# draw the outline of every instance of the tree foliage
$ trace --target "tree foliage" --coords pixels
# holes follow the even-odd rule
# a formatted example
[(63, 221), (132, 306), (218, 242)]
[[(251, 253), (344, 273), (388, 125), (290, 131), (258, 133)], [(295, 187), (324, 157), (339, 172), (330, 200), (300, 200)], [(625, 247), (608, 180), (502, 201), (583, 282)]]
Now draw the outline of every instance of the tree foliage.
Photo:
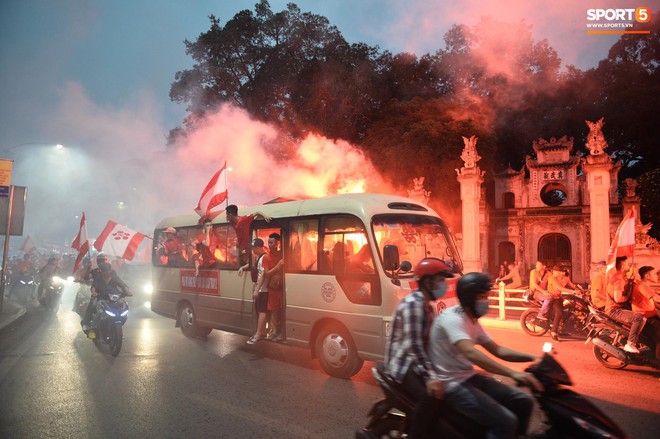
[(349, 44), (325, 17), (300, 10), (293, 2), (280, 12), (273, 12), (267, 0), (260, 0), (252, 11), (242, 10), (224, 24), (211, 15), (211, 27), (194, 41), (185, 41), (186, 52), (195, 61), (192, 68), (177, 73), (169, 95), (173, 101), (187, 104), (188, 113), (183, 126), (171, 131), (172, 140), (193, 129), (223, 102), (244, 108), (254, 117), (278, 127), (288, 148), (309, 132), (350, 141), (363, 149), (381, 172), (407, 187), (413, 177), (423, 175), (434, 194), (458, 193), (454, 169), (460, 166), (461, 136), (479, 136), (478, 151), (484, 158), (479, 166), (490, 174), (509, 166), (519, 170), (528, 155), (533, 155), (532, 142), (539, 138), (573, 136), (577, 152), (586, 153), (587, 120), (595, 121), (605, 116), (604, 134), (609, 144), (608, 152), (624, 162), (620, 179), (645, 175), (659, 167), (654, 145), (660, 133), (655, 109), (660, 90), (660, 21), (654, 13), (649, 36), (623, 35), (597, 67), (584, 72), (572, 66), (561, 67), (561, 60), (546, 40), (533, 41), (530, 25), (503, 23), (485, 17), (474, 28), (456, 24), (445, 35), (443, 48), (420, 57), (406, 53), (394, 54), (363, 43)]

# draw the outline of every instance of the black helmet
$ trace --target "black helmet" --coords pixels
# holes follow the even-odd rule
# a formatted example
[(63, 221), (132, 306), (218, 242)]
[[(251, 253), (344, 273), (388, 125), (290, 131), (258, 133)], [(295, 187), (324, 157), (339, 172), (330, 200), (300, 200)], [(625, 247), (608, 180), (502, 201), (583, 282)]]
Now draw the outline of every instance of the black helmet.
[(479, 272), (472, 272), (466, 274), (459, 279), (457, 283), (457, 296), (462, 307), (469, 310), (472, 314), (476, 315), (475, 310), (475, 296), (488, 292), (492, 289), (492, 278), (487, 274)]

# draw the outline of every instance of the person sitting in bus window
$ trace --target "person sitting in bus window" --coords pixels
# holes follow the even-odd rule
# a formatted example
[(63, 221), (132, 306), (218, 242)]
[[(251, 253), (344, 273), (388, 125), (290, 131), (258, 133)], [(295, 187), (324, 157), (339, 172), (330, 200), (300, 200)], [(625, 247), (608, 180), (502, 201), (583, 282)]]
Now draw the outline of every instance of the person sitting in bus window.
[(271, 332), (267, 338), (274, 341), (284, 341), (281, 325), (281, 316), (283, 300), (283, 267), (284, 263), (280, 246), (281, 240), (281, 236), (277, 233), (273, 233), (269, 235), (268, 242), (269, 253), (263, 259), (263, 264), (268, 284), (268, 310), (271, 314)]
[(237, 235), (240, 266), (243, 265), (249, 261), (249, 253), (248, 253), (250, 242), (250, 228), (253, 221), (259, 217), (263, 218), (266, 222), (270, 222), (272, 218), (264, 213), (260, 212), (244, 216), (238, 216), (238, 207), (235, 205), (228, 205), (226, 209), (226, 219), (235, 230)]
[(202, 233), (196, 237), (193, 243), (197, 251), (196, 257), (194, 259), (195, 271), (195, 275), (199, 277), (199, 268), (219, 268), (220, 264), (215, 255), (215, 251), (217, 247), (217, 240), (216, 236), (212, 231), (213, 225), (211, 219), (204, 219), (202, 226)]
[(176, 229), (172, 227), (168, 227), (163, 233), (165, 239), (161, 241), (158, 252), (161, 257), (161, 262), (166, 265), (176, 267), (183, 266), (187, 258), (183, 244), (183, 242), (178, 238)]

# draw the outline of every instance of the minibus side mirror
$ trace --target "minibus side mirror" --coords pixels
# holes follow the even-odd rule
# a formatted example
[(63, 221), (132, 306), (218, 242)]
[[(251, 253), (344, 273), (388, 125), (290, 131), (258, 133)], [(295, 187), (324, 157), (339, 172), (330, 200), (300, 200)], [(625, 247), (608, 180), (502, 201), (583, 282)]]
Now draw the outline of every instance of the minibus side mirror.
[(399, 253), (398, 248), (394, 245), (389, 244), (384, 246), (383, 251), (383, 259), (384, 269), (390, 271), (396, 271), (399, 267)]

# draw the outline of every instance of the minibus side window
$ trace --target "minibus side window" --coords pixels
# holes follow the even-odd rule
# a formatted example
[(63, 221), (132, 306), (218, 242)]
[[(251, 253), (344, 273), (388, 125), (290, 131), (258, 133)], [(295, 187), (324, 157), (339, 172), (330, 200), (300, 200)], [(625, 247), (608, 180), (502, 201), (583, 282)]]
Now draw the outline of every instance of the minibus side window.
[(287, 258), (284, 259), (290, 272), (313, 272), (318, 271), (318, 248), (317, 244), (318, 240), (318, 219), (312, 219), (310, 220), (293, 221), (290, 223)]
[(220, 268), (238, 268), (238, 255), (237, 238), (235, 230), (228, 224), (221, 224), (219, 225), (214, 225), (213, 230), (217, 240), (217, 246), (214, 255), (220, 263)]
[(190, 239), (188, 238), (190, 229), (186, 227), (175, 228), (175, 234), (169, 234), (165, 233), (165, 229), (155, 230), (152, 252), (152, 263), (154, 266), (181, 267), (189, 267), (193, 266), (191, 257), (192, 253), (189, 244)]

